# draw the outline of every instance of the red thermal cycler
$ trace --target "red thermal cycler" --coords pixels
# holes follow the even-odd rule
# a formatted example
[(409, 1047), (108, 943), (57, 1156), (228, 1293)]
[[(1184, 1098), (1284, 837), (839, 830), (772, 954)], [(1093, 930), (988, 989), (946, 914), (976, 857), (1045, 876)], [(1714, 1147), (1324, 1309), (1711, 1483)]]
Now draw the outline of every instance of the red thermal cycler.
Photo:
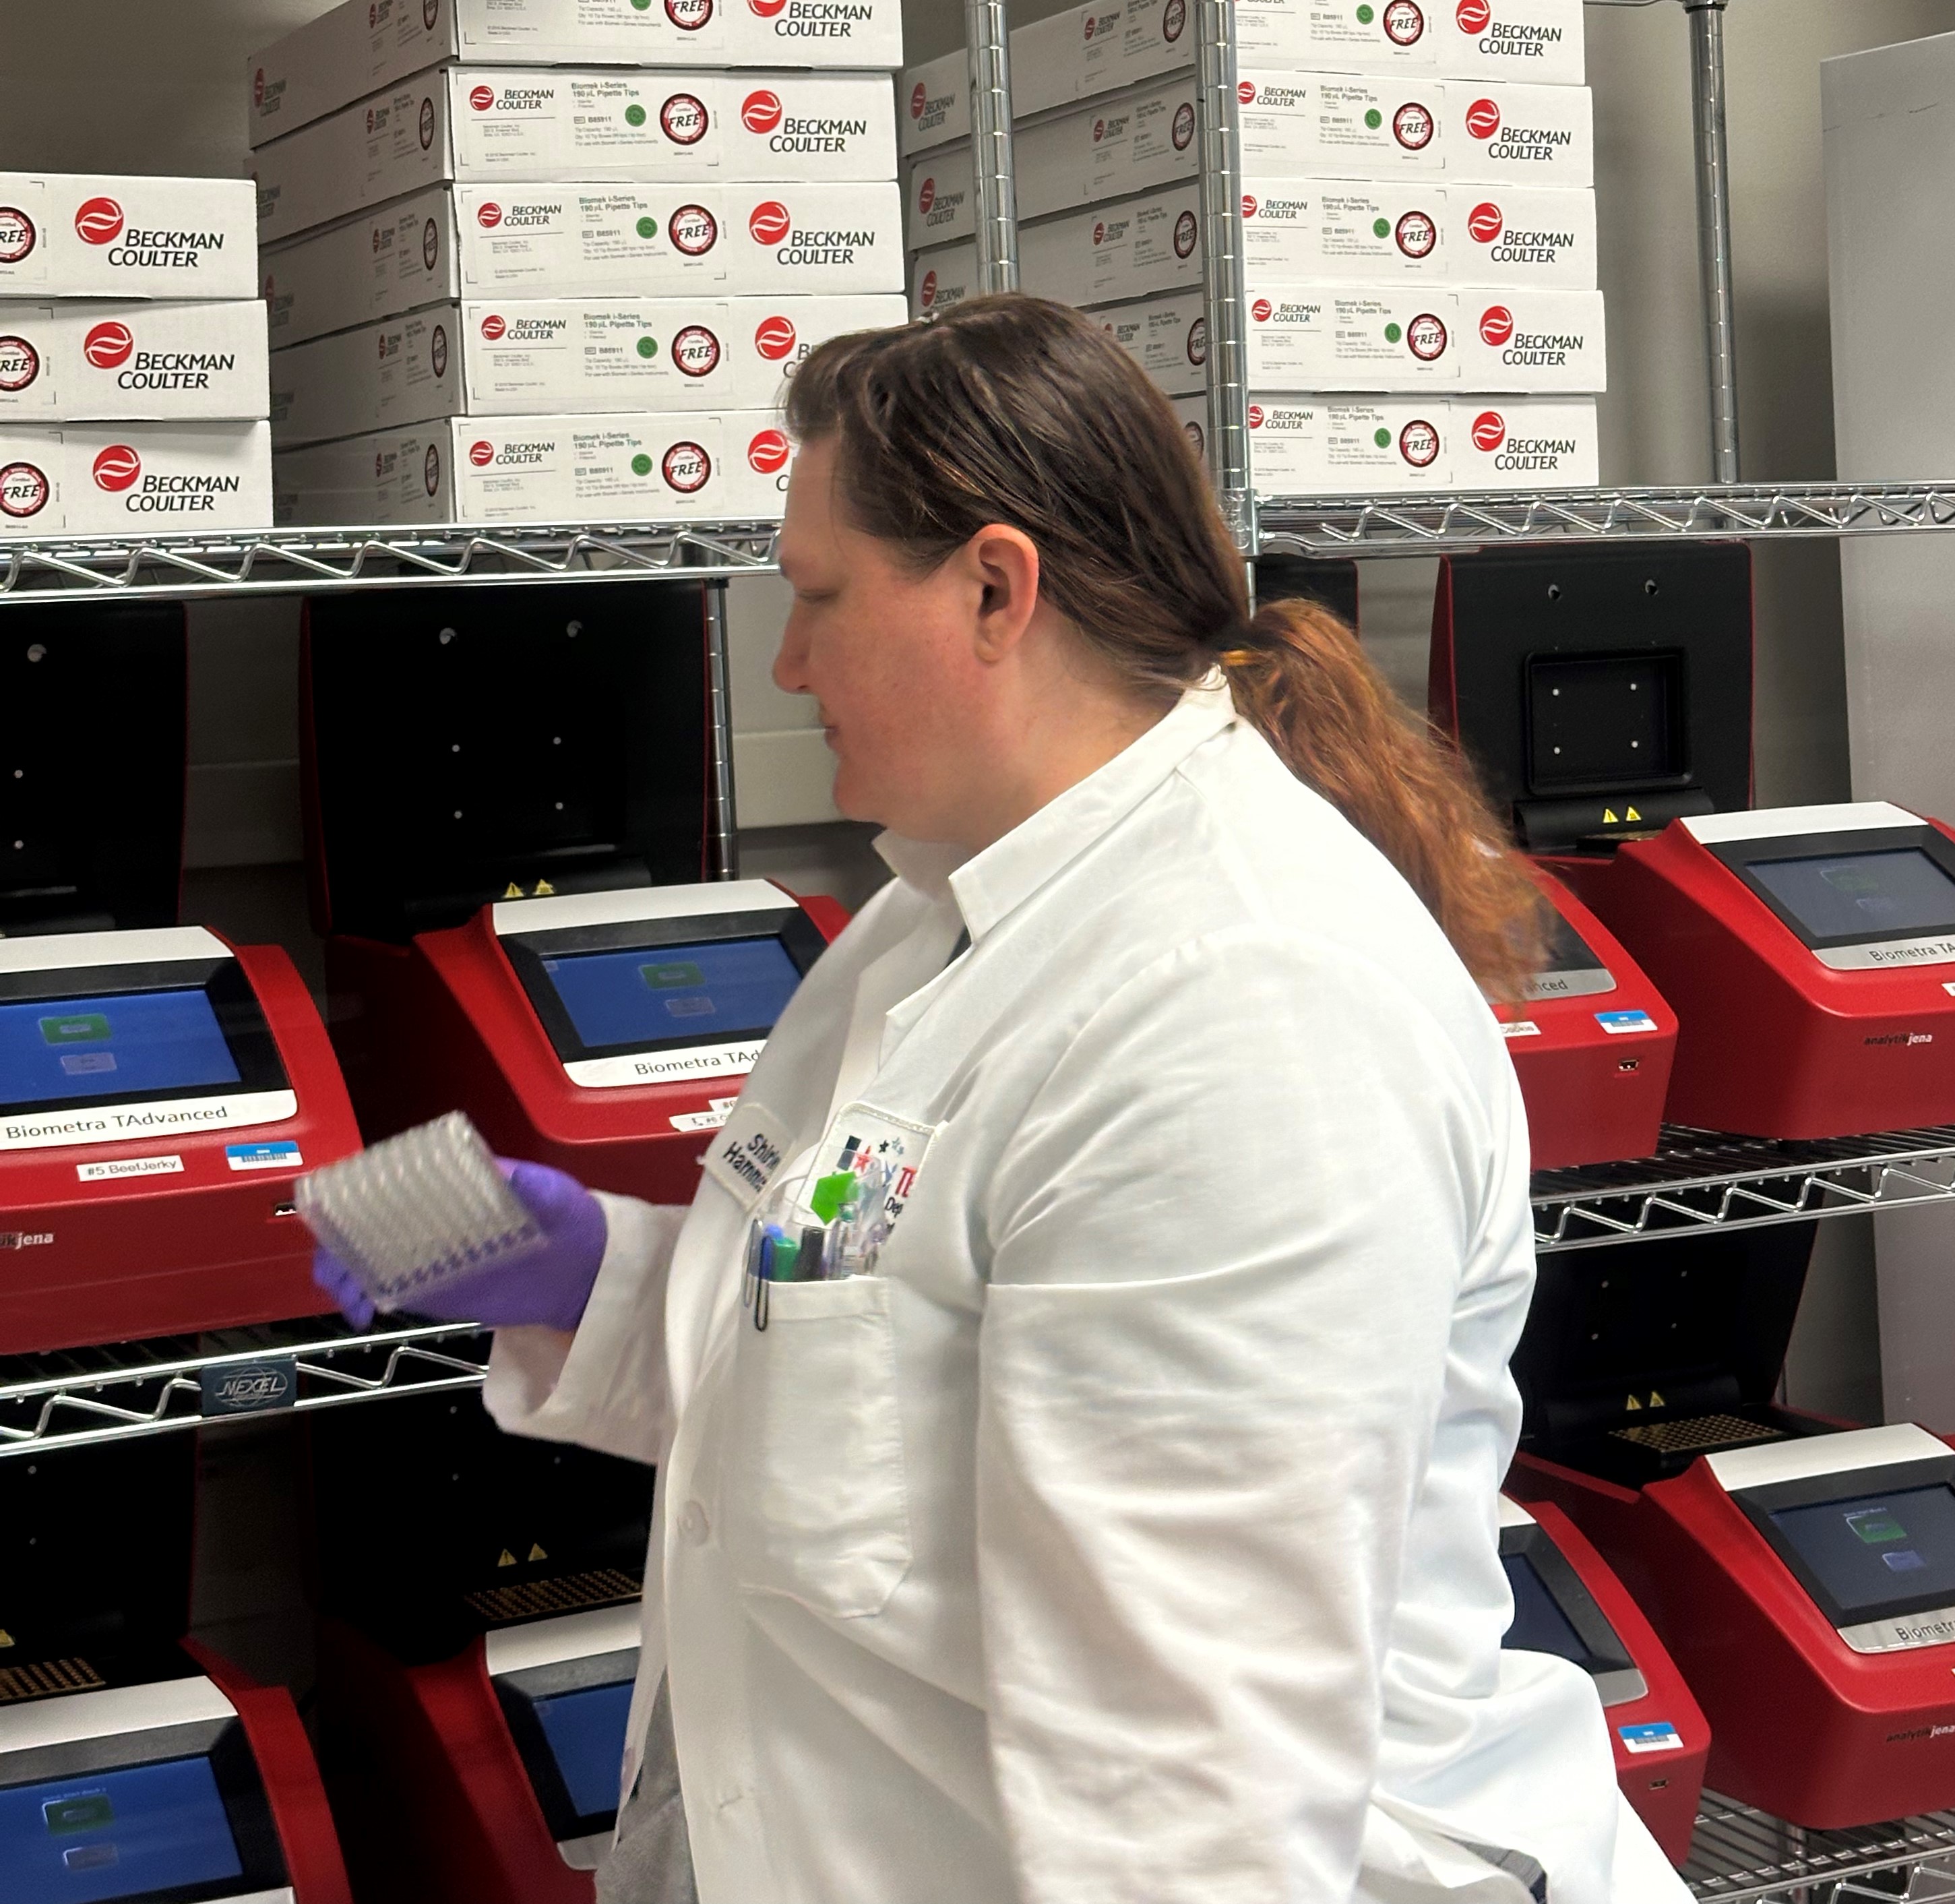
[(323, 1301), (310, 1278), (310, 1242), (291, 1205), (294, 1177), (359, 1147), (351, 1109), (313, 1002), (286, 954), (274, 947), (236, 947), (196, 926), (0, 938), (0, 1231), (9, 1267), (0, 1292), (0, 1352), (17, 1352), (227, 1327), (317, 1312)]
[(1955, 838), (1944, 826), (1883, 801), (1695, 815), (1675, 820), (1654, 839), (1622, 844), (1611, 861), (1562, 869), (1676, 1009), (1681, 1024), (1668, 1105), (1673, 1122), (1790, 1140), (1941, 1124), (1955, 1119)]

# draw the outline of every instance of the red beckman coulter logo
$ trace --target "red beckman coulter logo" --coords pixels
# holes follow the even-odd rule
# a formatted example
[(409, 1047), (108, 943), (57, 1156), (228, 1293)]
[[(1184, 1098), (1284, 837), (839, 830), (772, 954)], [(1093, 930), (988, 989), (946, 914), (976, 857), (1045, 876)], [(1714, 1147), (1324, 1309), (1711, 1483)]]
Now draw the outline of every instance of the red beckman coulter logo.
[(484, 341), (493, 342), (499, 340), (505, 334), (506, 328), (505, 320), (499, 314), (489, 314), (483, 319), (480, 328)]
[(760, 18), (771, 19), (781, 14), (785, 5), (785, 0), (748, 0), (751, 11)]
[(757, 473), (767, 476), (777, 474), (787, 465), (790, 454), (789, 440), (781, 430), (770, 428), (757, 433), (751, 440), (747, 453), (750, 466)]
[(1511, 310), (1505, 306), (1496, 305), (1487, 308), (1479, 321), (1479, 333), (1484, 342), (1491, 347), (1498, 348), (1507, 343), (1513, 334), (1514, 320)]
[(1254, 301), (1251, 308), (1251, 315), (1255, 322), (1260, 323), (1269, 322), (1273, 313), (1273, 307), (1268, 299), (1259, 297)]
[(120, 367), (131, 356), (135, 340), (128, 326), (118, 321), (105, 321), (94, 326), (84, 338), (83, 351), (89, 364), (99, 370), (112, 370)]
[(74, 222), (77, 232), (84, 241), (99, 247), (113, 242), (124, 230), (124, 216), (119, 204), (111, 197), (99, 197), (86, 200), (76, 211)]
[(1504, 219), (1500, 206), (1488, 200), (1475, 206), (1469, 216), (1468, 227), (1472, 237), (1482, 244), (1491, 244), (1499, 238), (1504, 228)]
[(669, 486), (680, 494), (693, 494), (703, 488), (711, 476), (712, 465), (709, 455), (700, 444), (683, 441), (667, 448), (661, 461), (663, 477)]
[(1390, 0), (1383, 11), (1382, 23), (1386, 35), (1396, 45), (1406, 47), (1416, 42), (1422, 36), (1425, 23), (1421, 9), (1412, 0)]
[(0, 206), (0, 264), (17, 264), (31, 253), (37, 241), (36, 227), (26, 213), (17, 207)]
[(683, 375), (694, 379), (710, 375), (721, 361), (722, 348), (716, 334), (704, 325), (693, 324), (684, 327), (674, 335), (670, 348), (672, 361)]
[(935, 269), (927, 271), (919, 288), (919, 302), (921, 309), (928, 310), (933, 307), (937, 294), (938, 282)]
[(1399, 448), (1403, 459), (1414, 468), (1429, 467), (1437, 458), (1441, 446), (1439, 432), (1429, 421), (1415, 419), (1405, 425), (1399, 436)]
[(927, 98), (927, 89), (924, 83), (918, 81), (913, 88), (909, 107), (910, 115), (913, 120), (920, 120), (925, 109)]
[(493, 445), (487, 440), (478, 440), (471, 445), (469, 452), (471, 464), (477, 467), (486, 467), (493, 462), (495, 453)]
[(1258, 208), (1258, 201), (1252, 194), (1245, 194), (1242, 197), (1242, 214), (1245, 219), (1254, 218), (1257, 214)]
[(927, 177), (922, 181), (918, 191), (918, 205), (919, 213), (927, 216), (933, 207), (935, 198), (934, 177)]
[(0, 515), (14, 519), (24, 519), (37, 515), (49, 501), (52, 489), (49, 478), (39, 467), (28, 462), (17, 461), (0, 467)]
[(36, 381), (40, 371), (40, 360), (37, 350), (28, 339), (17, 335), (0, 335), (0, 392), (14, 392), (27, 389)]
[(1096, 248), (1104, 241), (1106, 228), (1103, 221), (1097, 221), (1094, 229), (1093, 244)]
[(1192, 210), (1184, 210), (1176, 221), (1173, 234), (1173, 247), (1178, 258), (1185, 260), (1191, 255), (1195, 248), (1198, 236), (1198, 222)]
[(95, 458), (93, 466), (93, 479), (99, 488), (111, 493), (127, 491), (136, 483), (141, 474), (141, 461), (135, 449), (126, 445), (112, 445), (102, 449)]
[(1103, 141), (1106, 128), (1104, 118), (1095, 118), (1092, 134), (1092, 142), (1097, 144)]
[(253, 84), (253, 100), (254, 107), (262, 106), (266, 75), (261, 66), (255, 70)]
[(502, 216), (501, 206), (493, 201), (485, 201), (479, 206), (477, 215), (478, 224), (484, 229), (493, 230), (499, 225)]
[(754, 208), (748, 221), (750, 234), (757, 242), (766, 245), (779, 244), (785, 240), (792, 230), (792, 219), (786, 206), (779, 201), (764, 201)]
[(1247, 408), (1246, 419), (1248, 427), (1252, 430), (1260, 428), (1264, 421), (1264, 413), (1260, 404), (1251, 404)]
[(1437, 239), (1437, 228), (1432, 219), (1421, 211), (1406, 212), (1398, 220), (1394, 236), (1399, 248), (1407, 256), (1416, 259), (1427, 256), (1433, 250)]
[(775, 315), (764, 318), (754, 333), (755, 348), (763, 358), (773, 362), (786, 357), (795, 347), (798, 335), (792, 322), (785, 316)]
[(749, 94), (743, 102), (741, 115), (743, 124), (749, 132), (758, 135), (770, 133), (779, 125), (782, 117), (782, 105), (778, 93), (763, 89)]
[(704, 207), (694, 203), (678, 207), (668, 222), (668, 235), (675, 248), (685, 256), (701, 256), (712, 249), (718, 238), (717, 219)]
[(1491, 21), (1491, 8), (1488, 0), (1459, 0), (1456, 11), (1456, 20), (1459, 30), (1468, 36), (1484, 32)]
[(1434, 115), (1423, 104), (1409, 101), (1398, 108), (1393, 121), (1395, 139), (1406, 150), (1422, 150), (1432, 140), (1435, 127)]
[(1425, 362), (1435, 361), (1445, 353), (1449, 339), (1445, 324), (1436, 314), (1422, 313), (1414, 317), (1406, 326), (1405, 334), (1408, 346), (1415, 358)]
[(1483, 452), (1491, 453), (1502, 447), (1506, 435), (1504, 420), (1498, 412), (1490, 411), (1480, 414), (1472, 425), (1471, 433), (1474, 445)]
[(1468, 109), (1465, 118), (1466, 127), (1471, 135), (1481, 140), (1490, 140), (1500, 129), (1502, 121), (1499, 108), (1493, 99), (1483, 97), (1473, 102)]
[(665, 10), (671, 22), (682, 31), (691, 32), (699, 30), (710, 22), (714, 11), (714, 0), (665, 0)]
[(667, 98), (661, 107), (660, 117), (662, 131), (672, 142), (684, 147), (699, 143), (709, 129), (709, 113), (703, 102), (694, 95), (679, 92)]
[(486, 112), (494, 106), (496, 96), (493, 90), (489, 84), (477, 84), (470, 93), (470, 105), (476, 112)]
[(1239, 102), (1243, 105), (1254, 104), (1256, 96), (1256, 89), (1253, 82), (1247, 80), (1239, 81)]

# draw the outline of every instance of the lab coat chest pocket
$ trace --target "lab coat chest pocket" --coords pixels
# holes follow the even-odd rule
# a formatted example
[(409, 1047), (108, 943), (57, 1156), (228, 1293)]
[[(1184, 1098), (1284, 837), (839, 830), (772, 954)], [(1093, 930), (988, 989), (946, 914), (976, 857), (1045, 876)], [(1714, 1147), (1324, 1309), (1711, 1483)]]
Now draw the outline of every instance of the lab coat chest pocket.
[(841, 1281), (776, 1283), (770, 1288), (767, 1327), (758, 1331), (743, 1314), (735, 1355), (733, 1433), (723, 1471), (729, 1495), (720, 1508), (729, 1561), (743, 1589), (784, 1594), (833, 1618), (864, 1617), (880, 1613), (908, 1569), (911, 1558), (889, 1282), (879, 1276), (858, 1276)]

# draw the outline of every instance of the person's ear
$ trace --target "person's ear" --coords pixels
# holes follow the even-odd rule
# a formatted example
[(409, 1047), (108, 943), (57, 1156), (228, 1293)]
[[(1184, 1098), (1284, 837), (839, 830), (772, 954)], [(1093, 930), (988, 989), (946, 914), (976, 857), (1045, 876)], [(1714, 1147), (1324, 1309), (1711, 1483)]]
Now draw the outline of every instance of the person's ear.
[(966, 545), (964, 552), (980, 590), (980, 602), (974, 632), (975, 650), (979, 660), (991, 663), (1001, 660), (1022, 640), (1039, 603), (1040, 561), (1037, 547), (1024, 532), (1009, 525), (993, 524), (979, 531)]

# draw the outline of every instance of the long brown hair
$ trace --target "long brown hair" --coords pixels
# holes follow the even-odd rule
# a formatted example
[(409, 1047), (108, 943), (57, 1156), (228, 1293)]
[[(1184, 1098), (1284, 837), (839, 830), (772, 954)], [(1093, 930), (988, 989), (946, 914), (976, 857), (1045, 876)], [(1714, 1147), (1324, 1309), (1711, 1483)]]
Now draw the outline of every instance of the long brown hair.
[(1164, 396), (1090, 319), (1057, 304), (1012, 294), (971, 300), (927, 323), (833, 338), (811, 351), (789, 385), (788, 424), (798, 439), (837, 438), (837, 479), (849, 517), (865, 532), (901, 547), (927, 571), (992, 522), (1018, 527), (1040, 549), (1041, 592), (1127, 686), (1166, 702), (1221, 664), (1238, 705), (1295, 775), (1328, 799), (1393, 862), (1424, 901), (1476, 980), (1494, 996), (1515, 999), (1535, 965), (1538, 898), (1457, 752), (1412, 716), (1339, 618), (1308, 601), (1278, 600), (1249, 616), (1245, 564), (1226, 528), (1196, 454)]

